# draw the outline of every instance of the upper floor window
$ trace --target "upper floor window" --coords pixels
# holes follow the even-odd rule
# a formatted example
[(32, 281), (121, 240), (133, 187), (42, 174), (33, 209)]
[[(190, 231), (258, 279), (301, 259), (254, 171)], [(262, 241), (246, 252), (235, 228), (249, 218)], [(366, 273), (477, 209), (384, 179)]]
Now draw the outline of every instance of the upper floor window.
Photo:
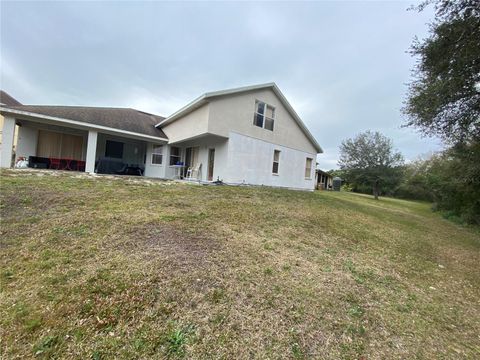
[(161, 145), (154, 145), (153, 148), (151, 162), (153, 164), (161, 165), (162, 164), (163, 156), (163, 146)]
[(255, 111), (253, 125), (269, 130), (273, 131), (274, 126), (275, 112), (275, 108), (263, 102), (256, 101), (255, 106)]

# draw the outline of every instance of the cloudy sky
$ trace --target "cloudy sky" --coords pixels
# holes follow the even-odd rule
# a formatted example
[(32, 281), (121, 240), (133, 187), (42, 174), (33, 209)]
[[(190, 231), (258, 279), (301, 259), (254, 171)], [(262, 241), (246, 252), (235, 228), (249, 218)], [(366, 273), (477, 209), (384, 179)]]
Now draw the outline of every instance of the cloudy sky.
[(1, 88), (25, 104), (42, 104), (132, 107), (166, 116), (204, 92), (275, 81), (326, 152), (318, 157), (320, 166), (325, 169), (336, 168), (340, 141), (368, 129), (380, 131), (391, 138), (407, 160), (440, 148), (439, 140), (422, 138), (414, 130), (401, 128), (403, 120), (400, 110), (414, 61), (407, 52), (414, 36), (425, 37), (433, 15), (431, 10), (420, 13), (407, 10), (412, 2), (340, 2), (194, 2), (9, 2), (1, 1)]

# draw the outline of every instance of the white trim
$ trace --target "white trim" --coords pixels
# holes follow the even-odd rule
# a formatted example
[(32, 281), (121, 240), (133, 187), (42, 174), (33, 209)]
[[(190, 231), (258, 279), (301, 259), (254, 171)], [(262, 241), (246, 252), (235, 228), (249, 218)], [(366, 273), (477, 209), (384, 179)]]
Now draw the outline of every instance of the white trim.
[(285, 97), (275, 83), (269, 83), (224, 90), (213, 92), (208, 92), (199, 97), (177, 111), (163, 120), (155, 126), (160, 127), (164, 126), (172, 122), (194, 110), (200, 106), (208, 102), (211, 98), (234, 94), (256, 90), (271, 88), (278, 97), (287, 110), (297, 123), (301, 129), (319, 153), (323, 153), (323, 150), (306, 126)]
[[(152, 148), (151, 147), (150, 161), (150, 165), (153, 166), (163, 166), (164, 160), (164, 145), (162, 144), (151, 144)], [(153, 160), (153, 156), (155, 155), (160, 155), (161, 157), (161, 162), (159, 163), (154, 163)], [(155, 147), (160, 147), (162, 148), (162, 152), (160, 153), (156, 153), (155, 151)]]
[(62, 118), (45, 115), (41, 114), (18, 110), (0, 107), (0, 112), (4, 112), (10, 114), (15, 114), (48, 120), (55, 121), (80, 127), (86, 127), (87, 129), (91, 129), (102, 130), (122, 134), (139, 137), (151, 140), (162, 141), (168, 142), (168, 139), (149, 135), (134, 132), (93, 124)]

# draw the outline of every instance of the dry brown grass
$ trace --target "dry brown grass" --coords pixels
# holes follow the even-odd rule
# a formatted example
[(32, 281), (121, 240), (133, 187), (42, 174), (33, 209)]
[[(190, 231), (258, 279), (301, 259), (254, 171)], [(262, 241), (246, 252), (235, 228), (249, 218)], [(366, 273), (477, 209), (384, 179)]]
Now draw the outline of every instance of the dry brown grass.
[(176, 358), (317, 358), (321, 359), (356, 358), (381, 359), (390, 358), (477, 358), (480, 354), (480, 311), (479, 230), (453, 224), (430, 212), (427, 204), (387, 199), (376, 202), (367, 197), (341, 193), (308, 193), (261, 188), (206, 187), (135, 179), (87, 178), (68, 175), (51, 176), (36, 172), (4, 171), (1, 178), (1, 268), (0, 323), (2, 353), (5, 358)]

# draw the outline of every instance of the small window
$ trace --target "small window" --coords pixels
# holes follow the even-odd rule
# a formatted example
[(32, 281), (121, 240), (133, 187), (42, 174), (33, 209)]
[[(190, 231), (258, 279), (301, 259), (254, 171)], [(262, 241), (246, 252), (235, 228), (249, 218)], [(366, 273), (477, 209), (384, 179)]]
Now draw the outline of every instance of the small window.
[(280, 151), (278, 150), (274, 150), (273, 164), (272, 173), (274, 174), (278, 174), (279, 168), (279, 163)]
[(306, 158), (305, 174), (305, 178), (307, 179), (311, 179), (312, 165), (313, 159), (311, 158)]
[(163, 146), (161, 145), (154, 145), (153, 148), (151, 162), (152, 164), (161, 165), (163, 160)]
[(181, 159), (180, 154), (180, 148), (172, 146), (170, 150), (170, 160), (169, 164), (171, 165), (175, 165), (179, 163), (180, 163)]
[(106, 140), (105, 153), (105, 157), (116, 158), (122, 159), (123, 157), (123, 143), (121, 142)]
[(255, 110), (253, 123), (254, 125), (268, 130), (273, 131), (274, 126), (275, 108), (272, 106), (265, 104), (264, 102), (256, 101), (255, 106)]

